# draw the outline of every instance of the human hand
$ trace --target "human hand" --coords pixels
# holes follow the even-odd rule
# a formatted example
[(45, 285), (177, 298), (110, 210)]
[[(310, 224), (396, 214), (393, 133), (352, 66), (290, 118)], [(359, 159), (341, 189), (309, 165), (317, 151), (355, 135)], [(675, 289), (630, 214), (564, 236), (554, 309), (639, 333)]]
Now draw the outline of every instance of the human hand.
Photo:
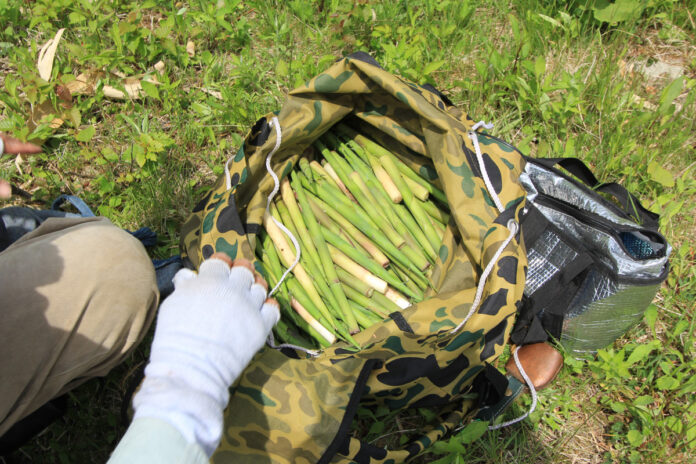
[(198, 274), (186, 269), (179, 271), (174, 278), (175, 291), (164, 301), (160, 308), (149, 363), (145, 371), (145, 379), (133, 402), (136, 417), (155, 417), (165, 420), (177, 428), (188, 441), (198, 443), (209, 456), (218, 445), (222, 431), (222, 412), (229, 399), (228, 389), (263, 345), (270, 331), (279, 318), (278, 302), (266, 298), (267, 284), (259, 275), (254, 273), (252, 264), (245, 260), (230, 261), (226, 255), (217, 253), (202, 263)]
[[(2, 133), (0, 133), (0, 155), (5, 154), (13, 154), (17, 155), (22, 154), (36, 154), (42, 151), (41, 147), (31, 143), (22, 142), (15, 138)], [(0, 179), (0, 198), (6, 199), (11, 197), (11, 185), (6, 181)]]
[(32, 143), (24, 142), (3, 133), (0, 133), (0, 146), (5, 149), (0, 148), (0, 156), (4, 153), (9, 154), (34, 154), (41, 153), (42, 148)]

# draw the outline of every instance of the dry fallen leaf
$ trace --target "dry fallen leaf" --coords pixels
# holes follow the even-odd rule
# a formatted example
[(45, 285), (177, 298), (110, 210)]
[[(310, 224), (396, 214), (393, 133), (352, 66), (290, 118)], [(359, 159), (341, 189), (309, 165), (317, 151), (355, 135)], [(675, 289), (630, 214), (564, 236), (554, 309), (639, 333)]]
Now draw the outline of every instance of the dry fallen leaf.
[(632, 97), (633, 102), (639, 106), (641, 106), (645, 109), (650, 111), (654, 111), (658, 108), (657, 107), (656, 105), (641, 97), (637, 95), (633, 95), (633, 99)]
[(58, 30), (54, 38), (45, 43), (39, 51), (37, 63), (37, 68), (41, 78), (47, 81), (50, 79), (55, 55), (57, 47), (65, 29), (63, 28)]
[[(30, 121), (28, 121), (28, 127), (32, 130), (38, 126), (43, 119), (50, 115), (55, 115), (56, 112), (50, 100), (49, 100), (37, 105), (33, 105), (31, 111)], [(54, 117), (49, 124), (52, 129), (56, 129), (62, 126), (65, 120), (59, 117)]]
[(21, 165), (23, 162), (24, 161), (21, 154), (17, 154), (14, 163), (20, 175), (23, 175), (24, 174), (22, 169), (21, 166)]
[(111, 86), (105, 85), (103, 88), (104, 95), (109, 98), (123, 100), (127, 96), (133, 99), (139, 99), (144, 96), (144, 92), (142, 88), (141, 81), (146, 81), (153, 84), (160, 84), (156, 77), (157, 76), (146, 76), (141, 79), (140, 77), (129, 77), (124, 80), (123, 85), (125, 93), (122, 91)]
[(188, 41), (186, 47), (186, 51), (190, 58), (195, 56), (195, 45), (193, 41)]
[(224, 99), (221, 93), (221, 92), (214, 90), (206, 88), (201, 88), (202, 91), (220, 100)]

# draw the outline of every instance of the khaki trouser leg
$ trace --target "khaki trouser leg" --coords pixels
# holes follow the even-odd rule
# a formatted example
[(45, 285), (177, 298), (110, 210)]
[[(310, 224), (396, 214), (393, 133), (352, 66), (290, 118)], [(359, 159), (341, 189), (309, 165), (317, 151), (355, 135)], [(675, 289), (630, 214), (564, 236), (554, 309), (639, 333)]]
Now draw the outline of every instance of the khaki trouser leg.
[(144, 249), (138, 240), (114, 226), (105, 218), (66, 219), (48, 219), (34, 231), (26, 235), (0, 254), (0, 436), (16, 422), (51, 399), (68, 391), (92, 377), (106, 375), (143, 337), (154, 317), (159, 299), (153, 267)]

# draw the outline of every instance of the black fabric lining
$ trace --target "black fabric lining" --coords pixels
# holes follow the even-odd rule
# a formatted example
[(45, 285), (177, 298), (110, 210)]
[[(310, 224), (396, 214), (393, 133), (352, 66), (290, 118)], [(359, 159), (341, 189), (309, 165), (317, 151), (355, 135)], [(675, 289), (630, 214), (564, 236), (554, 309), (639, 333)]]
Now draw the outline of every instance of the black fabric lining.
[(348, 437), (353, 419), (356, 413), (368, 379), (373, 370), (381, 367), (383, 361), (376, 359), (369, 359), (364, 364), (356, 380), (355, 386), (345, 410), (345, 413), (336, 435), (319, 460), (317, 464), (328, 464), (338, 451), (345, 445), (345, 441)]

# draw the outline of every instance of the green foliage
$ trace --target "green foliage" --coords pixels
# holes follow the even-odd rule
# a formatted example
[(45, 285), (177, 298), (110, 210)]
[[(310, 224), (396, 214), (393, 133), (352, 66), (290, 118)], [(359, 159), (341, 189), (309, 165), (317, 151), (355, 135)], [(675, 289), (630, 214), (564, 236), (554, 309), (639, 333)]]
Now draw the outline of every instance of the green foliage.
[(637, 19), (642, 13), (648, 1), (634, 0), (615, 0), (613, 3), (608, 0), (599, 0), (594, 3), (593, 10), (594, 18), (599, 21), (614, 24)]
[[(591, 164), (601, 180), (620, 182), (661, 215), (661, 228), (674, 248), (669, 278), (640, 326), (590, 360), (566, 359), (566, 366), (554, 386), (540, 394), (539, 407), (526, 422), (476, 438), (484, 425), (475, 422), (436, 447), (437, 452), (417, 459), (445, 462), (510, 462), (559, 462), (571, 455), (603, 454), (605, 462), (693, 462), (696, 449), (694, 302), (696, 295), (694, 234), (696, 195), (696, 92), (693, 15), (687, 2), (674, 0), (516, 1), (435, 0), (401, 1), (226, 0), (219, 2), (41, 0), (26, 2), (0, 0), (0, 129), (18, 137), (43, 141), (45, 153), (18, 164), (7, 157), (0, 162), (0, 174), (27, 193), (13, 202), (44, 207), (61, 192), (82, 196), (94, 209), (124, 227), (153, 226), (162, 238), (155, 255), (163, 257), (177, 253), (178, 226), (237, 150), (246, 132), (260, 116), (280, 108), (285, 95), (339, 58), (359, 50), (367, 51), (387, 70), (421, 84), (430, 83), (473, 117), (495, 123), (492, 133), (534, 156), (577, 156)], [(73, 413), (24, 450), (38, 461), (103, 462), (124, 427), (114, 425), (127, 367), (107, 378), (104, 395), (92, 395), (92, 382), (75, 392)], [(379, 443), (397, 446), (418, 435), (420, 425), (438, 420), (430, 410), (409, 411), (407, 417), (365, 408), (359, 414), (360, 430)], [(40, 48), (64, 27), (49, 81), (41, 80), (35, 66)], [(670, 56), (685, 68), (677, 79), (647, 77), (639, 69)], [(93, 77), (93, 91), (73, 95), (69, 105), (60, 97), (61, 89), (85, 74)], [(104, 90), (108, 85), (123, 92), (132, 81), (143, 87), (139, 98), (113, 99)], [(106, 430), (109, 440), (90, 440), (84, 430)], [(520, 415), (530, 404), (526, 397), (507, 414)], [(588, 451), (588, 428), (601, 445)], [(142, 362), (146, 353), (140, 352), (129, 363)], [(196, 45), (193, 55), (186, 50), (189, 41)], [(165, 65), (161, 73), (153, 67), (160, 61)], [(56, 450), (50, 459), (42, 449)]]

